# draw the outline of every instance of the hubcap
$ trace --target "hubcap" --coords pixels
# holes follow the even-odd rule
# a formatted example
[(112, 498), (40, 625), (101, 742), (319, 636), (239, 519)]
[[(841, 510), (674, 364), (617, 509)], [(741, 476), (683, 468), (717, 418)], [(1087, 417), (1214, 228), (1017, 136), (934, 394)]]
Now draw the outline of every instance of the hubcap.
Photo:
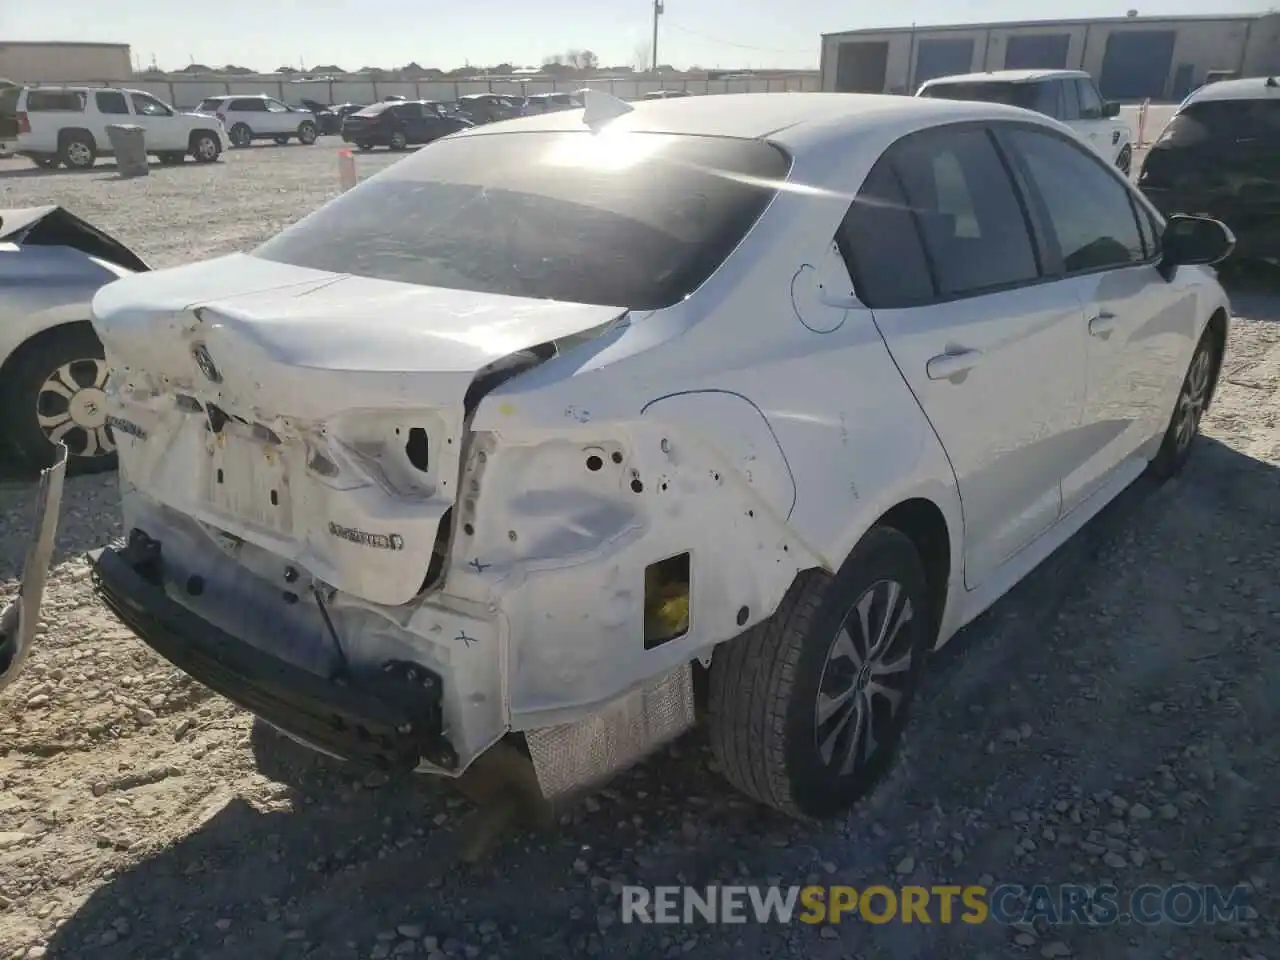
[(1197, 432), (1207, 401), (1210, 376), (1210, 358), (1209, 351), (1202, 347), (1197, 353), (1187, 374), (1178, 402), (1176, 434), (1177, 447), (1180, 451), (1189, 446)]
[(87, 145), (81, 142), (76, 142), (69, 145), (67, 149), (67, 154), (68, 158), (73, 164), (78, 166), (87, 165), (91, 159), (91, 153)]
[(212, 139), (206, 137), (199, 140), (197, 149), (200, 156), (206, 158), (211, 158), (217, 155), (217, 146)]
[(903, 700), (906, 683), (915, 653), (910, 632), (902, 629), (913, 617), (912, 605), (899, 582), (884, 579), (872, 585), (858, 599), (846, 617), (830, 649), (820, 678), (815, 717), (815, 738), (823, 764), (840, 775), (847, 775), (870, 760), (887, 736)]
[(392, 145), (398, 147), (404, 146), (407, 142), (403, 134), (394, 134), (391, 140)]
[(104, 388), (108, 376), (105, 361), (98, 359), (81, 359), (59, 366), (41, 385), (37, 398), (37, 421), (40, 429), (51, 442), (63, 442), (72, 456), (97, 457), (109, 454), (116, 449), (107, 418)]

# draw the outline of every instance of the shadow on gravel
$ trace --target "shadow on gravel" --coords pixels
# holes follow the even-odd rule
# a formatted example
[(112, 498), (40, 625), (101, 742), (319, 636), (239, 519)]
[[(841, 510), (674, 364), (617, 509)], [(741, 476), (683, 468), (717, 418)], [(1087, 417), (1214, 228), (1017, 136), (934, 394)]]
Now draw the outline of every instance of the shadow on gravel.
[[(1216, 600), (1270, 584), (1270, 564), (1253, 562), (1276, 544), (1280, 470), (1202, 438), (1184, 476), (1161, 487), (1141, 480), (935, 659), (899, 761), (883, 785), (841, 824), (796, 824), (741, 801), (715, 774), (700, 732), (623, 775), (549, 834), (517, 834), (489, 863), (469, 868), (453, 860), (454, 826), (468, 806), (443, 786), (419, 780), (375, 786), (326, 761), (286, 759), (263, 772), (287, 781), (259, 808), (225, 789), (219, 808), (183, 838), (109, 879), (57, 930), (47, 958), (379, 957), (424, 954), (434, 947), (458, 957), (733, 957), (990, 958), (1009, 955), (1012, 931), (998, 926), (845, 923), (837, 928), (745, 924), (660, 927), (619, 923), (622, 884), (849, 883), (1099, 882), (1115, 873), (1094, 862), (1080, 875), (1081, 852), (1043, 840), (1033, 858), (1011, 821), (1104, 788), (1136, 791), (1173, 752), (1210, 732), (1243, 740), (1251, 728), (1203, 725), (1195, 713), (1206, 674), (1229, 665), (1254, 685), (1237, 693), (1253, 727), (1267, 732), (1280, 720), (1280, 671), (1268, 668), (1228, 625), (1273, 625), (1267, 604), (1224, 607)], [(1227, 833), (1244, 830), (1268, 791), (1243, 787), (1224, 775), (1198, 814), (1150, 825), (1178, 869), (1213, 883)], [(1076, 955), (1100, 959), (1171, 956), (1174, 952), (1133, 952), (1132, 928), (1059, 930)], [(1269, 772), (1245, 766), (1232, 772), (1238, 782)], [(1168, 549), (1196, 552), (1172, 563)], [(1207, 612), (1190, 604), (1196, 595), (1211, 602)]]

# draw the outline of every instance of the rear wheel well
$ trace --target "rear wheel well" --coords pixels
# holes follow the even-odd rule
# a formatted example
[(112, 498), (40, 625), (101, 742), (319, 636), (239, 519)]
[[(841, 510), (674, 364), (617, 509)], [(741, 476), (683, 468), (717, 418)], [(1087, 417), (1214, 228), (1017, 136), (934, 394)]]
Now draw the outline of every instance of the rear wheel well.
[(1210, 379), (1208, 400), (1206, 406), (1210, 405), (1215, 394), (1223, 359), (1225, 355), (1227, 332), (1227, 317), (1225, 311), (1220, 308), (1211, 317), (1206, 328), (1206, 333), (1212, 337), (1216, 348), (1214, 358), (1214, 365)]
[(21, 358), (47, 341), (53, 341), (72, 334), (81, 328), (96, 337), (96, 332), (88, 320), (79, 320), (62, 323), (40, 331), (19, 344), (0, 365), (0, 383), (4, 382), (11, 375), (16, 364), (21, 362)]
[(189, 135), (188, 146), (188, 150), (195, 151), (198, 138), (205, 136), (213, 137), (216, 141), (218, 139), (217, 135), (213, 130), (205, 129), (194, 129)]
[(60, 130), (58, 136), (58, 146), (60, 150), (70, 141), (74, 139), (85, 140), (96, 149), (97, 145), (92, 132), (84, 128), (75, 128), (73, 127)]
[(915, 498), (900, 503), (882, 516), (876, 525), (892, 527), (907, 536), (915, 546), (925, 570), (935, 629), (941, 624), (947, 599), (951, 568), (951, 540), (945, 517), (933, 502), (922, 498)]

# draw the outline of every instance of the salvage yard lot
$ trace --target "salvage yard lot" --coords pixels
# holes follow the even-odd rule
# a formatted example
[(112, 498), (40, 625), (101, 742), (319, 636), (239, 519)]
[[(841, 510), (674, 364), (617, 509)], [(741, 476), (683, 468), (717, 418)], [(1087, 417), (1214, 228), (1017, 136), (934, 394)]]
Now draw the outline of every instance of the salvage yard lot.
[[(120, 534), (114, 476), (69, 480), (43, 638), (26, 675), (0, 701), (0, 957), (204, 958), (455, 956), (804, 957), (815, 960), (1072, 956), (1112, 960), (1280, 957), (1280, 817), (1280, 650), (1280, 296), (1240, 290), (1219, 394), (1186, 474), (1161, 488), (1140, 481), (938, 658), (919, 700), (902, 757), (887, 781), (845, 824), (799, 826), (748, 805), (718, 779), (697, 733), (616, 781), (551, 834), (519, 834), (487, 865), (460, 867), (451, 854), (468, 803), (435, 783), (365, 780), (257, 734), (247, 715), (181, 677), (128, 635), (91, 597), (84, 551)], [(622, 925), (621, 885), (957, 883), (1175, 883), (1253, 886), (1252, 917), (1241, 926), (1015, 930), (997, 926), (844, 923), (833, 927)], [(230, 153), (217, 165), (154, 169), (147, 180), (121, 181), (109, 162), (86, 174), (38, 174), (22, 161), (0, 161), (0, 207), (60, 203), (129, 244), (157, 267), (249, 248), (338, 192), (336, 149), (332, 140), (313, 147), (259, 147)], [(29, 483), (0, 482), (0, 601), (14, 593), (34, 490)], [(382, 151), (356, 158), (362, 176), (398, 159)]]

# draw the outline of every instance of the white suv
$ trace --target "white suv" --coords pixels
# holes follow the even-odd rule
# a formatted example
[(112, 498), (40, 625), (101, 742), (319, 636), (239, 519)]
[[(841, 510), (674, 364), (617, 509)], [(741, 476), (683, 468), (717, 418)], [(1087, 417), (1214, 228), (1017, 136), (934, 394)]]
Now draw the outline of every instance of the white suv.
[(1062, 121), (1084, 141), (1126, 174), (1131, 170), (1133, 148), (1131, 128), (1119, 115), (1119, 104), (1102, 99), (1091, 77), (1085, 71), (1040, 69), (997, 71), (935, 78), (924, 83), (917, 92), (918, 97), (994, 102), (1030, 109)]
[(102, 87), (59, 86), (25, 88), (19, 93), (16, 106), (17, 151), (43, 168), (52, 169), (61, 163), (70, 169), (90, 169), (99, 157), (113, 154), (106, 127), (116, 123), (139, 125), (144, 128), (147, 151), (166, 163), (181, 163), (188, 153), (200, 162), (216, 162), (226, 144), (226, 134), (216, 120), (179, 111), (144, 91)]
[(315, 115), (306, 109), (291, 107), (279, 100), (263, 95), (230, 95), (203, 99), (195, 109), (198, 114), (214, 116), (228, 129), (231, 144), (236, 147), (247, 147), (255, 139), (271, 139), (282, 146), (295, 136), (301, 143), (309, 145), (316, 141), (318, 131)]

